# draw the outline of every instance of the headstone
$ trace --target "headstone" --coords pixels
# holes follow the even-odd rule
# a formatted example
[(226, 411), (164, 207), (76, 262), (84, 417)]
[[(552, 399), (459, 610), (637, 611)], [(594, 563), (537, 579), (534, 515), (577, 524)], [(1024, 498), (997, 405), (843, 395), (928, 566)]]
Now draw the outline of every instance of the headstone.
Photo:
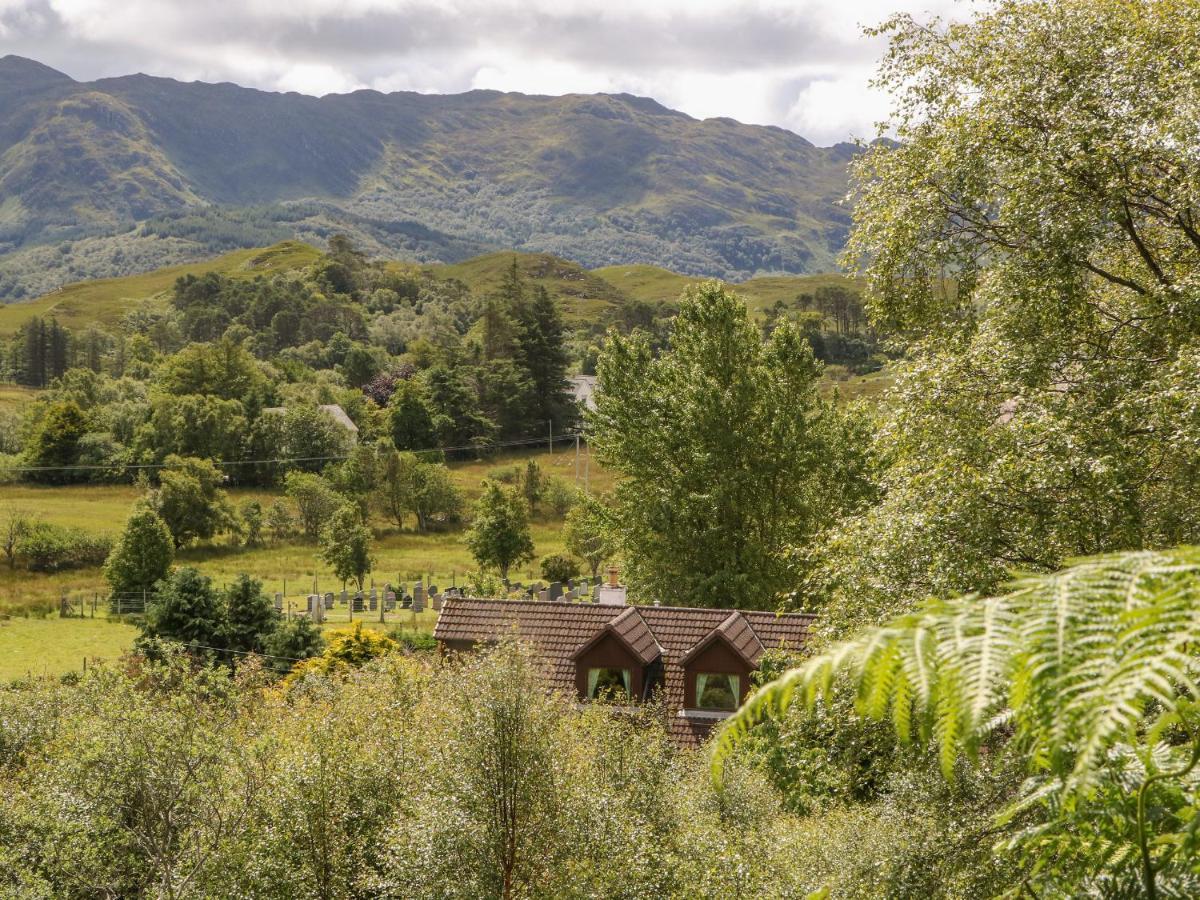
[(343, 589), (340, 594), (339, 603), (343, 606), (347, 606), (349, 602), (349, 594), (347, 590)]
[(558, 600), (563, 594), (562, 586), (561, 582), (554, 581), (550, 583), (548, 590), (548, 599), (552, 602)]
[(434, 611), (440, 612), (443, 604), (443, 595), (439, 593), (433, 595), (431, 598), (431, 606)]
[(573, 579), (568, 578), (567, 583), (567, 587), (569, 591), (575, 587), (575, 583)]
[(592, 602), (598, 602), (600, 586), (599, 581), (592, 587), (591, 596)]
[(283, 608), (283, 593), (276, 592), (274, 596), (274, 605), (276, 610), (282, 612)]
[(353, 600), (353, 612), (362, 612), (364, 608), (363, 596), (361, 591), (354, 593)]
[(390, 611), (394, 610), (396, 605), (396, 596), (395, 592), (391, 590), (387, 590), (384, 595), (385, 610)]
[(414, 595), (412, 606), (413, 613), (419, 613), (423, 611), (425, 607), (423, 595), (419, 597)]
[(335, 600), (333, 592), (327, 592), (324, 597), (325, 609), (328, 610), (332, 610), (334, 607), (334, 602)]
[(413, 595), (413, 608), (416, 610), (423, 609), (426, 596), (425, 589), (422, 582), (418, 581), (414, 586)]
[(564, 600), (568, 602), (574, 602), (577, 598), (577, 594), (574, 588), (571, 588), (564, 596)]
[(542, 590), (538, 592), (538, 600), (544, 602), (549, 601), (549, 594), (548, 590)]
[(378, 609), (378, 594), (376, 588), (372, 587), (370, 590), (369, 599), (369, 608), (372, 612)]
[(306, 612), (310, 613), (313, 611), (314, 603), (314, 595), (306, 595)]

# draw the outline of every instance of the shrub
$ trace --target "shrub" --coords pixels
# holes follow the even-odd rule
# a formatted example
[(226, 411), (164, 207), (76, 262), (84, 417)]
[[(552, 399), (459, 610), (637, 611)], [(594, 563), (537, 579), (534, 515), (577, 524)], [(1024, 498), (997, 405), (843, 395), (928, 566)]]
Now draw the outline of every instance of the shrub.
[(82, 568), (102, 565), (110, 552), (114, 543), (110, 537), (93, 535), (76, 528), (59, 526), (44, 522), (36, 522), (29, 525), (16, 545), (16, 554), (24, 559), (30, 571), (43, 572), (52, 572), (75, 568)]
[(541, 566), (542, 577), (552, 582), (565, 582), (576, 577), (581, 573), (579, 563), (575, 558), (565, 554), (553, 554), (542, 559)]
[(576, 503), (579, 493), (577, 489), (560, 478), (552, 477), (546, 480), (541, 490), (541, 497), (557, 517), (564, 517)]

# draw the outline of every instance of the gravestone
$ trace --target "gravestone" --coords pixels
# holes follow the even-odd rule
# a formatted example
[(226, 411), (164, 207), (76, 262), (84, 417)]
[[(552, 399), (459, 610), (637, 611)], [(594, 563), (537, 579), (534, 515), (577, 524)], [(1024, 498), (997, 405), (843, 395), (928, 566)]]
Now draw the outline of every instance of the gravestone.
[(542, 590), (538, 592), (538, 600), (542, 602), (548, 602), (550, 598), (548, 590)]
[(369, 594), (369, 608), (372, 612), (378, 609), (378, 596), (376, 588), (372, 587)]
[(555, 581), (550, 583), (548, 590), (548, 599), (552, 602), (558, 600), (563, 594), (562, 583)]
[(276, 592), (274, 596), (274, 606), (277, 611), (282, 612), (283, 608), (283, 593)]
[(335, 600), (333, 592), (327, 592), (324, 598), (325, 610), (332, 610), (334, 607), (334, 602)]
[(442, 609), (443, 601), (443, 595), (439, 593), (433, 595), (431, 598), (431, 606), (434, 611), (438, 612)]
[(363, 595), (361, 591), (354, 593), (353, 602), (353, 612), (364, 612), (364, 604)]
[(339, 601), (341, 606), (347, 606), (349, 602), (349, 594), (347, 590), (343, 589), (340, 594)]
[(390, 611), (394, 610), (396, 605), (396, 596), (395, 592), (391, 590), (387, 590), (384, 595), (385, 610)]
[(574, 602), (577, 598), (577, 594), (574, 588), (571, 588), (564, 596), (564, 600), (567, 602)]
[(425, 606), (424, 601), (425, 599), (423, 591), (413, 593), (414, 595), (412, 605), (412, 609), (414, 613), (419, 613), (423, 611)]
[(592, 587), (591, 596), (592, 602), (598, 602), (600, 586), (599, 581)]

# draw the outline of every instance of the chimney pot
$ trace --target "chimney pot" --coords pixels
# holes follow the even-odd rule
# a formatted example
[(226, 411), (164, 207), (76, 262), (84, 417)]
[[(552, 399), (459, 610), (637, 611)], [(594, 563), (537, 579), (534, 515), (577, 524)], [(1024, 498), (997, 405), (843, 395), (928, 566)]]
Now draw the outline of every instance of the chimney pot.
[(608, 569), (608, 584), (612, 587), (619, 587), (619, 569), (615, 566), (610, 566)]

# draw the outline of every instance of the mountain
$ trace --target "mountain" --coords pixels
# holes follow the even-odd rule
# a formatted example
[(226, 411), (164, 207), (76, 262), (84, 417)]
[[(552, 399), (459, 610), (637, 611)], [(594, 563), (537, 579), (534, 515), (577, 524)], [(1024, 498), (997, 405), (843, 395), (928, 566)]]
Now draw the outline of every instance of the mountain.
[(846, 166), (857, 150), (848, 144), (821, 149), (789, 131), (719, 119), (697, 120), (645, 98), (624, 95), (532, 96), (483, 90), (448, 96), (365, 91), (319, 98), (137, 75), (81, 83), (31, 60), (10, 56), (0, 59), (0, 297), (38, 294), (78, 278), (120, 274), (290, 238), (319, 243), (335, 231), (346, 231), (367, 250), (427, 262), (456, 262), (490, 250), (512, 248), (569, 257), (588, 267), (650, 263), (685, 274), (740, 280), (757, 273), (830, 271), (847, 234)]

